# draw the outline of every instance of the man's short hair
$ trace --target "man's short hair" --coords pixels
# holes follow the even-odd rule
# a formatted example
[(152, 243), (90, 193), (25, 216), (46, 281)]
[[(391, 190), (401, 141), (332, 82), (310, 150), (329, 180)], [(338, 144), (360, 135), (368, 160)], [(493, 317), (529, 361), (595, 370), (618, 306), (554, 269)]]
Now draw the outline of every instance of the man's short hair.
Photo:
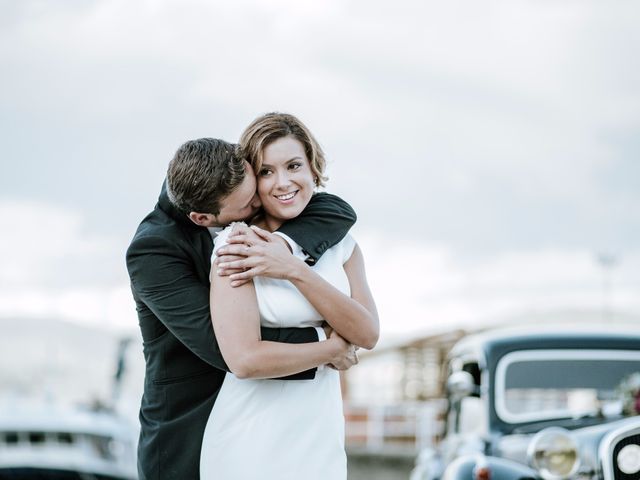
[(170, 200), (178, 209), (187, 214), (191, 212), (204, 213), (219, 215), (221, 208), (221, 201), (243, 182), (245, 175), (245, 161), (236, 154), (237, 146), (222, 140), (210, 138), (202, 138), (185, 142), (176, 152), (168, 167), (167, 176), (167, 192)]

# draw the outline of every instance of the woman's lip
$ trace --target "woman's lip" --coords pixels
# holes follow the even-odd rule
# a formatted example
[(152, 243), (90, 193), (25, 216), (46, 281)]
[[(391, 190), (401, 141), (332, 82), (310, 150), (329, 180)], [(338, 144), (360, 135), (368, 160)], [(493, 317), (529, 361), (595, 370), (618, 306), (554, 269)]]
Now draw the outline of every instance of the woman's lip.
[(297, 195), (298, 191), (297, 189), (296, 191), (290, 192), (286, 194), (276, 195), (273, 196), (282, 202), (286, 202), (291, 200)]

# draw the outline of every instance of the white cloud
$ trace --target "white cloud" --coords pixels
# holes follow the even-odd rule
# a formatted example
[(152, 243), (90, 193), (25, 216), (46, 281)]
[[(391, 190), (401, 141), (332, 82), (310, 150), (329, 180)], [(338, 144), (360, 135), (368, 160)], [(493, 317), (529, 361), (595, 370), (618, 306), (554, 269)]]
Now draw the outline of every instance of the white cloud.
[[(105, 273), (120, 261), (134, 223), (111, 219), (112, 224), (122, 225), (117, 238), (93, 235), (85, 222), (100, 201), (113, 216), (149, 210), (168, 157), (180, 141), (198, 134), (235, 138), (254, 115), (273, 109), (293, 111), (310, 125), (331, 158), (331, 188), (355, 204), (372, 253), (369, 272), (389, 329), (408, 330), (427, 324), (465, 321), (514, 309), (599, 304), (599, 276), (590, 248), (620, 249), (624, 255), (615, 299), (622, 308), (635, 308), (638, 279), (629, 269), (639, 266), (634, 244), (639, 188), (618, 193), (619, 180), (603, 181), (608, 169), (628, 171), (635, 161), (634, 150), (621, 148), (615, 135), (635, 137), (640, 119), (640, 74), (633, 50), (640, 40), (637, 2), (624, 0), (613, 6), (596, 1), (534, 2), (528, 0), (502, 1), (340, 1), (136, 1), (114, 0), (55, 2), (25, 1), (13, 7), (0, 32), (2, 122), (9, 151), (24, 160), (11, 162), (3, 178), (9, 188), (20, 185), (25, 199), (51, 184), (61, 184), (60, 195), (78, 195), (65, 183), (91, 185), (85, 210), (68, 211), (47, 203), (0, 202), (0, 213), (12, 230), (0, 239), (0, 281), (4, 311), (58, 312), (95, 319), (130, 318), (125, 272)], [(406, 231), (379, 242), (400, 221)], [(99, 174), (88, 181), (77, 172)], [(24, 150), (27, 138), (35, 153)], [(126, 187), (113, 198), (117, 185)]]
[(0, 237), (0, 283), (3, 287), (21, 285), (35, 286), (45, 282), (58, 282), (65, 281), (69, 273), (69, 267), (80, 258), (88, 266), (97, 261), (104, 252), (114, 248), (114, 239), (97, 237), (83, 230), (83, 220), (80, 212), (68, 210), (48, 204), (32, 201), (0, 200), (0, 215), (6, 227)]
[[(603, 311), (603, 273), (596, 261), (593, 252), (554, 249), (550, 250), (505, 252), (476, 261), (456, 257), (456, 252), (445, 247), (412, 240), (403, 236), (402, 228), (396, 228), (392, 238), (382, 237), (374, 232), (355, 233), (365, 255), (368, 278), (378, 306), (382, 325), (383, 339), (406, 334), (496, 321), (512, 315), (540, 311), (584, 310)], [(637, 293), (640, 282), (640, 252), (636, 251), (621, 258), (618, 266), (611, 271), (611, 286), (610, 309), (620, 312), (640, 313), (640, 298)]]
[[(383, 339), (407, 333), (467, 324), (527, 311), (569, 309), (601, 309), (603, 300), (602, 287), (603, 275), (592, 251), (554, 248), (534, 251), (507, 251), (477, 259), (464, 258), (454, 249), (445, 245), (438, 245), (413, 237), (396, 224), (386, 235), (358, 226), (354, 229), (365, 254), (369, 280), (378, 305), (383, 327)], [(21, 316), (44, 318), (58, 318), (121, 330), (137, 329), (135, 309), (126, 277), (113, 283), (97, 281), (89, 285), (81, 279), (74, 281), (74, 273), (64, 266), (76, 263), (90, 270), (101, 266), (96, 260), (104, 250), (113, 251), (115, 245), (109, 239), (92, 237), (83, 231), (83, 218), (76, 212), (31, 202), (5, 201), (0, 203), (0, 215), (16, 228), (0, 239), (0, 261), (3, 265), (2, 276), (3, 288), (0, 294), (0, 317)], [(612, 306), (619, 311), (640, 312), (640, 302), (637, 291), (640, 280), (640, 251), (622, 255), (611, 276), (613, 289)], [(57, 278), (64, 279), (64, 283), (48, 282)]]
[(118, 251), (118, 243), (112, 238), (98, 237), (85, 231), (83, 226), (84, 220), (79, 212), (36, 202), (26, 202), (15, 200), (1, 200), (0, 205), (0, 216), (8, 227), (0, 238), (0, 316), (24, 316), (42, 318), (58, 318), (80, 322), (98, 324), (113, 328), (136, 328), (135, 309), (125, 276), (113, 285), (105, 280), (105, 263), (112, 262), (112, 256), (122, 257), (123, 253)]
[(134, 303), (128, 285), (108, 287), (88, 288), (78, 285), (60, 289), (50, 289), (24, 287), (4, 290), (0, 294), (0, 317), (59, 319), (87, 325), (93, 325), (112, 330), (129, 331), (136, 331), (138, 326)]

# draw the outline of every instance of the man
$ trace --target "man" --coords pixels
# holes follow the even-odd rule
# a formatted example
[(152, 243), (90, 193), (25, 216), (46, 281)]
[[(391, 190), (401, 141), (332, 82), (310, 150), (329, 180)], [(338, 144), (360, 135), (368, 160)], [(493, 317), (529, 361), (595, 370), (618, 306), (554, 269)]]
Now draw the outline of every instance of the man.
[[(210, 230), (223, 227), (232, 221), (251, 218), (261, 206), (255, 192), (255, 177), (247, 162), (237, 157), (234, 145), (216, 139), (200, 139), (187, 142), (178, 149), (171, 163), (156, 207), (141, 223), (127, 251), (127, 264), (142, 333), (146, 368), (144, 391), (140, 412), (141, 431), (138, 449), (138, 467), (140, 480), (173, 479), (197, 479), (202, 438), (207, 419), (228, 368), (220, 353), (211, 324), (209, 302), (210, 259), (213, 246)], [(355, 213), (344, 201), (327, 194), (317, 194), (300, 216), (283, 225), (279, 234), (289, 237), (315, 260), (343, 237), (355, 221)], [(274, 329), (262, 328), (262, 339), (291, 343), (308, 343), (324, 339), (323, 333), (313, 328), (295, 329)], [(338, 356), (327, 359), (327, 363), (337, 363), (339, 368), (347, 368), (356, 361), (346, 343)], [(314, 378), (315, 369), (288, 377), (292, 380)]]

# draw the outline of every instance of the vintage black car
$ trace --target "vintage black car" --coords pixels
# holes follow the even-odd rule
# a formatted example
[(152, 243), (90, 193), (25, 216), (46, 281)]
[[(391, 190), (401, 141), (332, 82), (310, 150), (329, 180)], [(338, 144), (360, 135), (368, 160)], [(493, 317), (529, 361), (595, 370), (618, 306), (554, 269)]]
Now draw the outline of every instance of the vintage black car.
[(579, 326), (565, 329), (530, 329), (491, 331), (467, 337), (456, 344), (450, 353), (447, 364), (448, 403), (444, 436), (435, 449), (426, 449), (419, 456), (410, 480), (456, 480), (571, 479), (640, 480), (640, 364), (640, 327), (615, 328), (611, 326), (598, 329)]

